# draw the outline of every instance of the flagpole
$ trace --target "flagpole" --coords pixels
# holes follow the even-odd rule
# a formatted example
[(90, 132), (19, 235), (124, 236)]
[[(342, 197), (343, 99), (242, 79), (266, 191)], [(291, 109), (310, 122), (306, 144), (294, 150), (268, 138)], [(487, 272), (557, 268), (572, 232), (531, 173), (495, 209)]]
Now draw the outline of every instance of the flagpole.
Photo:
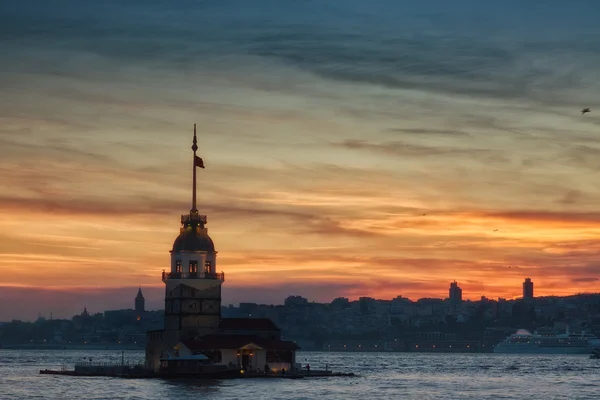
[(197, 144), (196, 129), (196, 124), (194, 124), (194, 133), (192, 149), (194, 153), (193, 160), (193, 187), (192, 208), (191, 212), (197, 212), (196, 203), (196, 152), (198, 148)]

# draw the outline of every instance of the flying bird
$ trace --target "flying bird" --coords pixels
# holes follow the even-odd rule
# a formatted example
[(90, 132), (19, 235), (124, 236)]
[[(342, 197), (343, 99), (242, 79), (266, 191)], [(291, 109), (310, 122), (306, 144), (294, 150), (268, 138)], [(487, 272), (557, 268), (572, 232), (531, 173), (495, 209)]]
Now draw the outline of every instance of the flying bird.
[(591, 112), (590, 108), (584, 108), (581, 112), (582, 115), (586, 113), (587, 113)]
[(492, 230), (495, 232), (496, 232), (499, 230), (497, 229)]

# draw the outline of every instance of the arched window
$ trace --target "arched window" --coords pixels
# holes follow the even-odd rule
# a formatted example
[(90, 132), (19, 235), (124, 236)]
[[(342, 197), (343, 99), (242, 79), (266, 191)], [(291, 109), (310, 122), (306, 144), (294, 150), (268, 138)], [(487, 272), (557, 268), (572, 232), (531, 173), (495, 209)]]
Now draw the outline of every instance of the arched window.
[(194, 274), (196, 274), (198, 271), (198, 265), (197, 261), (190, 261), (189, 266), (189, 273)]

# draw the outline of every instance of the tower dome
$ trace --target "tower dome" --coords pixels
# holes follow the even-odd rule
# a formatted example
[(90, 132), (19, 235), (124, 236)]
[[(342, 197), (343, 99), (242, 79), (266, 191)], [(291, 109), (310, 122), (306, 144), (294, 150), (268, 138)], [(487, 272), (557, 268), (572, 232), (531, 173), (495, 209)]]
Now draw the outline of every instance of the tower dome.
[(199, 251), (214, 252), (215, 250), (213, 240), (208, 236), (207, 229), (203, 226), (206, 222), (206, 216), (197, 214), (192, 211), (189, 215), (182, 215), (182, 227), (179, 235), (175, 240), (171, 252), (173, 253), (185, 251), (191, 251), (189, 252)]

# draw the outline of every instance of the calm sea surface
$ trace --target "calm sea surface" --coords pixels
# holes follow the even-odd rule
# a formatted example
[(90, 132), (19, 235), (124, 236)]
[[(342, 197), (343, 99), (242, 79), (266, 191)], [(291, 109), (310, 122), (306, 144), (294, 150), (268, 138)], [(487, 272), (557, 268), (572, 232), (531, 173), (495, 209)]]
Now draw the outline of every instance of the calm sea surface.
[[(299, 353), (299, 361), (310, 363), (313, 369), (322, 368), (327, 363), (336, 371), (358, 372), (359, 378), (325, 378), (294, 380), (258, 379), (232, 380), (211, 382), (186, 380), (172, 381), (153, 379), (138, 379), (67, 377), (39, 375), (39, 370), (45, 368), (59, 368), (90, 357), (95, 361), (120, 361), (120, 352), (94, 351), (66, 351), (0, 350), (0, 399), (221, 399), (396, 399), (598, 399), (600, 395), (600, 360), (591, 360), (586, 356), (550, 356), (477, 354), (473, 355), (443, 354), (372, 353)], [(142, 351), (125, 352), (126, 361), (140, 361), (143, 357)]]

